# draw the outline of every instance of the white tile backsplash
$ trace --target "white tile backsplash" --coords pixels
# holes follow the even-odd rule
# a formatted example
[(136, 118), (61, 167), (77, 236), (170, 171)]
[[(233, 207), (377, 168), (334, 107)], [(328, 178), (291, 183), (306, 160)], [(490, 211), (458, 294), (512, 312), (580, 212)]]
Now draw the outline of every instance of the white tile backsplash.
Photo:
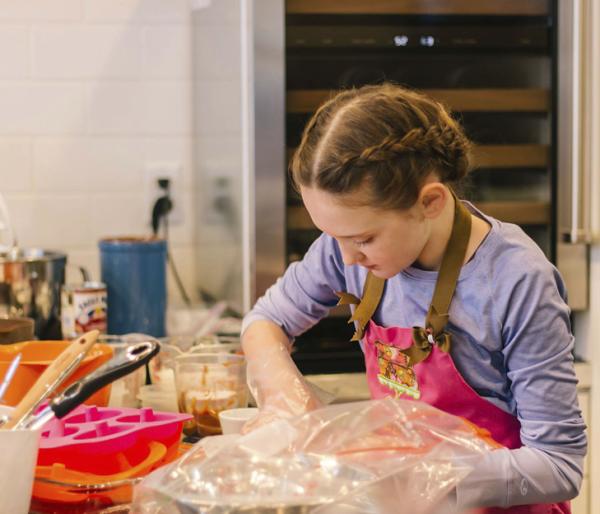
[(190, 81), (179, 81), (175, 82), (155, 82), (147, 84), (144, 90), (145, 103), (143, 123), (146, 132), (152, 134), (172, 134), (191, 135), (192, 130), (191, 93), (192, 89)]
[(193, 12), (192, 17), (194, 25), (203, 28), (209, 26), (219, 25), (240, 26), (241, 0), (189, 0), (189, 3), (192, 7)]
[(130, 135), (143, 133), (143, 122), (145, 103), (145, 85), (138, 82), (102, 82), (98, 81), (89, 84), (86, 94), (86, 111), (88, 119), (90, 133), (97, 135), (116, 134), (125, 134)]
[(8, 192), (24, 192), (31, 191), (33, 185), (32, 172), (32, 155), (31, 148), (32, 144), (30, 138), (10, 138), (8, 139), (0, 139), (0, 177), (1, 191)]
[(71, 138), (36, 138), (34, 145), (34, 176), (35, 186), (38, 191), (55, 191), (114, 192), (135, 190), (141, 184), (143, 177), (144, 142), (142, 138), (114, 138), (75, 137)]
[(27, 77), (31, 74), (31, 44), (30, 29), (28, 26), (18, 27), (13, 27), (9, 26), (5, 27), (0, 26), (0, 64), (0, 79), (19, 79)]
[(196, 125), (195, 132), (201, 136), (221, 136), (241, 134), (241, 94), (239, 82), (234, 80), (203, 80), (194, 83), (194, 95), (198, 100), (193, 106), (195, 113), (194, 117)]
[(90, 242), (94, 243), (104, 237), (149, 235), (150, 231), (149, 225), (150, 213), (144, 211), (144, 194), (140, 191), (133, 190), (128, 192), (92, 195), (89, 206), (91, 221)]
[(168, 163), (179, 164), (181, 168), (180, 176), (182, 180), (182, 184), (184, 188), (190, 190), (193, 185), (193, 179), (192, 156), (193, 152), (192, 147), (193, 141), (191, 137), (184, 136), (178, 137), (148, 137), (143, 140), (143, 155), (145, 164), (150, 165), (154, 163)]
[(229, 136), (216, 137), (212, 135), (206, 135), (195, 138), (194, 145), (194, 150), (208, 175), (217, 176), (228, 176), (232, 174), (237, 175), (242, 165), (242, 154), (241, 150), (242, 146), (241, 134), (234, 134)]
[(188, 22), (190, 18), (190, 0), (84, 0), (84, 13), (86, 20), (93, 22), (116, 22), (139, 23), (161, 23)]
[[(58, 21), (71, 21), (73, 22), (81, 20), (82, 14), (82, 0), (0, 0), (0, 22), (23, 21), (32, 21), (46, 23), (50, 23)], [(106, 3), (113, 3), (111, 0)]]
[(145, 28), (143, 32), (143, 76), (148, 78), (189, 79), (191, 75), (191, 27), (187, 25), (176, 25), (172, 26), (154, 26)]
[[(61, 250), (70, 246), (86, 246), (93, 242), (90, 232), (91, 211), (89, 197), (82, 195), (58, 193), (54, 194), (36, 194), (32, 200), (21, 205), (16, 213), (11, 210), (12, 221), (17, 227), (20, 244), (27, 247), (31, 246)], [(20, 220), (28, 220), (21, 228)]]
[(112, 78), (138, 78), (141, 72), (142, 52), (142, 28), (125, 25), (115, 26), (94, 26), (78, 27), (60, 26), (56, 26), (35, 28), (33, 32), (33, 70), (35, 77), (76, 79), (87, 78), (100, 78), (104, 80)]
[[(99, 278), (98, 239), (107, 235), (150, 234), (150, 211), (144, 192), (147, 169), (156, 162), (181, 165), (182, 218), (180, 223), (171, 224), (170, 239), (182, 278), (190, 290), (193, 277), (193, 237), (195, 193), (192, 178), (192, 85), (192, 15), (189, 0), (0, 0), (0, 190), (6, 200), (20, 244), (61, 250), (68, 253), (70, 262), (87, 266), (95, 278)], [(76, 273), (70, 280), (80, 280)]]
[(58, 134), (73, 134), (81, 131), (84, 125), (83, 92), (82, 85), (76, 84), (53, 82), (18, 82), (4, 81), (0, 86), (0, 136)]
[[(219, 23), (215, 25), (198, 27), (194, 32), (193, 42), (194, 60), (193, 73), (196, 78), (218, 80), (237, 79), (239, 82), (241, 66), (241, 37), (232, 37), (232, 33), (236, 33), (230, 28)], [(215, 48), (220, 49), (216, 53)]]
[(109, 134), (183, 135), (191, 133), (191, 87), (188, 81), (167, 82), (158, 80), (157, 82), (98, 82), (89, 87), (86, 100), (86, 110), (89, 115), (89, 127), (92, 134), (100, 135)]
[(138, 0), (121, 0), (117, 1), (95, 0), (84, 0), (83, 5), (84, 18), (89, 22), (108, 23), (106, 22), (132, 23), (141, 20), (141, 13), (142, 9), (139, 4), (145, 3)]

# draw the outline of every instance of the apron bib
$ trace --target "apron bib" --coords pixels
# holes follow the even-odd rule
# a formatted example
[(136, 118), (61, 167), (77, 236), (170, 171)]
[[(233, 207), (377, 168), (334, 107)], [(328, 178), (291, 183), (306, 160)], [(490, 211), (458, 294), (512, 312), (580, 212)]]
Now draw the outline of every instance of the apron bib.
[[(510, 449), (521, 448), (519, 419), (481, 397), (467, 383), (456, 368), (450, 354), (452, 338), (444, 329), (448, 321), (448, 312), (466, 252), (471, 226), (471, 215), (454, 195), (455, 211), (452, 233), (442, 260), (431, 304), (426, 316), (425, 327), (381, 327), (371, 319), (377, 308), (383, 293), (385, 281), (368, 273), (364, 287), (362, 300), (348, 293), (337, 293), (340, 298), (339, 304), (356, 304), (351, 320), (357, 323), (357, 329), (352, 340), (357, 341), (363, 339), (368, 383), (372, 399), (377, 399), (392, 395), (406, 399), (420, 400), (451, 414), (462, 417), (481, 428), (485, 429), (498, 444)], [(506, 509), (500, 508), (480, 509), (474, 512), (488, 514), (570, 514), (569, 502), (557, 504), (517, 506)]]

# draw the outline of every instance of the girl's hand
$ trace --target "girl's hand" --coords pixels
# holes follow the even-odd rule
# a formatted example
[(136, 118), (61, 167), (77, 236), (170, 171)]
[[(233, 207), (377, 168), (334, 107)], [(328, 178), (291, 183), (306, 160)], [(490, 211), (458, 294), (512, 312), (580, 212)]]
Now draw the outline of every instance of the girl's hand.
[(258, 416), (246, 424), (244, 428), (245, 433), (276, 419), (287, 418), (299, 415), (322, 406), (332, 398), (322, 401), (316, 389), (308, 383), (297, 368), (290, 355), (290, 347), (289, 340), (280, 327), (269, 321), (258, 321), (251, 324), (243, 334), (242, 343), (247, 362), (247, 380), (250, 391), (253, 396), (260, 411)]
[(282, 398), (281, 404), (278, 402), (270, 404), (260, 409), (258, 414), (247, 422), (242, 429), (242, 434), (246, 434), (276, 420), (289, 418), (302, 413), (317, 409), (325, 405), (319, 398), (313, 395), (310, 399), (307, 398), (302, 411), (298, 412), (297, 406), (293, 411), (289, 408), (292, 403), (297, 405), (297, 401)]

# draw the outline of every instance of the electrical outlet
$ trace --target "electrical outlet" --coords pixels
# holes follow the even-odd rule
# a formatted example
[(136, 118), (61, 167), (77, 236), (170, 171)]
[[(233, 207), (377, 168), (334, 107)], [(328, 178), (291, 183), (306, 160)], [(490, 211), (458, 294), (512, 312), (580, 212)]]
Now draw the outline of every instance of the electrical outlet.
[(165, 194), (165, 191), (159, 187), (159, 179), (169, 179), (169, 192), (173, 207), (168, 216), (169, 225), (183, 224), (183, 200), (181, 164), (176, 162), (156, 162), (154, 163), (148, 163), (145, 168), (144, 193), (144, 214), (147, 220), (146, 223), (151, 228), (151, 219), (153, 206), (158, 199)]

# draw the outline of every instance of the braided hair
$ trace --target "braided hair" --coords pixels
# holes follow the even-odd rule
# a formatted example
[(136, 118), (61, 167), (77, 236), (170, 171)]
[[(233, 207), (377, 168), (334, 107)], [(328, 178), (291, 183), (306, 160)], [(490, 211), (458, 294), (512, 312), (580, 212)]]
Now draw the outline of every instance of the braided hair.
[(420, 93), (387, 83), (342, 91), (319, 107), (305, 127), (301, 141), (290, 162), (290, 173), (295, 186), (316, 187), (329, 193), (343, 195), (353, 193), (365, 184), (369, 185), (370, 201), (382, 208), (407, 209), (416, 202), (421, 187), (429, 174), (435, 172), (441, 182), (457, 187), (468, 173), (470, 144), (462, 129), (441, 104)]

